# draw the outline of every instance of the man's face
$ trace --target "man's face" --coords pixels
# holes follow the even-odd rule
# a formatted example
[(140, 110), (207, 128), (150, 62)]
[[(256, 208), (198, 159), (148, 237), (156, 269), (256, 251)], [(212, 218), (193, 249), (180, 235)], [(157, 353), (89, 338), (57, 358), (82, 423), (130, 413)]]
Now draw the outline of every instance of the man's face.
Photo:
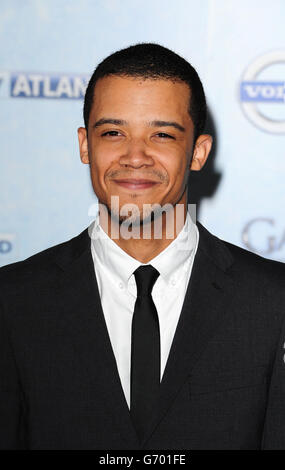
[(139, 207), (141, 221), (143, 204), (158, 204), (162, 206), (168, 202), (174, 206), (178, 203), (186, 203), (186, 187), (192, 154), (194, 127), (188, 111), (190, 91), (186, 83), (160, 79), (144, 79), (116, 76), (107, 76), (97, 82), (95, 88), (93, 102), (88, 124), (88, 141), (84, 127), (78, 130), (82, 163), (89, 163), (93, 188), (100, 203), (106, 204), (111, 210), (111, 196), (119, 196), (119, 208), (126, 204), (135, 204)]

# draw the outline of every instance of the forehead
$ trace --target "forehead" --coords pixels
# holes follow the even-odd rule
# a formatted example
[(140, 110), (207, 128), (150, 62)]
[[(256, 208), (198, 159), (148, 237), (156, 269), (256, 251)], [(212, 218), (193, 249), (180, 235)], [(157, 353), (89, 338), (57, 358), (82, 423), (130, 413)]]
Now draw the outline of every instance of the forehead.
[(109, 112), (133, 110), (148, 112), (156, 111), (174, 113), (178, 115), (188, 114), (190, 95), (190, 91), (189, 87), (185, 82), (179, 81), (173, 81), (169, 79), (159, 79), (119, 76), (112, 75), (99, 79), (94, 88), (91, 113)]

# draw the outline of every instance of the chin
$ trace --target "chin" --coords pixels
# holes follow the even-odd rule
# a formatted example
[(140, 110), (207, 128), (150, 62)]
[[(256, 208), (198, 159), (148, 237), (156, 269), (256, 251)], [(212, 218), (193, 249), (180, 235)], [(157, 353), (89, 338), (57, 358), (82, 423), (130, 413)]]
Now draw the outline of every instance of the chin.
[[(149, 223), (153, 221), (157, 215), (155, 211), (151, 207), (143, 211), (143, 207), (137, 206), (138, 210), (134, 210), (134, 203), (127, 203), (127, 202), (121, 206), (120, 205), (119, 211), (115, 209), (108, 204), (107, 207), (108, 212), (113, 221), (120, 224), (120, 225), (127, 221), (128, 225), (137, 226), (141, 225), (145, 223)], [(128, 205), (130, 206), (128, 212)]]

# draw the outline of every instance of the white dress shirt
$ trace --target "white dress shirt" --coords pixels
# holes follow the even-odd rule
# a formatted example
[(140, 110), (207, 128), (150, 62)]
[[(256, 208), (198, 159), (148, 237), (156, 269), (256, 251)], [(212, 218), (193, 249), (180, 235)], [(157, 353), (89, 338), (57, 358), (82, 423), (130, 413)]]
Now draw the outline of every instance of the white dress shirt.
[[(122, 386), (128, 406), (130, 407), (130, 379), (131, 357), (131, 333), (132, 319), (136, 297), (136, 284), (133, 272), (140, 266), (144, 264), (129, 255), (116, 244), (105, 232), (99, 224), (99, 217), (97, 214), (91, 234), (91, 249), (102, 307)], [(158, 270), (160, 274), (152, 290), (152, 295), (158, 314), (160, 330), (161, 360), (161, 380), (163, 375), (182, 307), (198, 244), (199, 232), (188, 211), (185, 224), (175, 239), (160, 253), (148, 263)]]

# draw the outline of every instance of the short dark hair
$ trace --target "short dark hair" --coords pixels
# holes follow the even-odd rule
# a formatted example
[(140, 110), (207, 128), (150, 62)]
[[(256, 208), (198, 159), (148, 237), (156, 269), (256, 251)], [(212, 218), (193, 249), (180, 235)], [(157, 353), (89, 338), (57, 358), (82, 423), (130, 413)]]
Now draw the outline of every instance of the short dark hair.
[(103, 60), (96, 68), (89, 81), (85, 95), (83, 114), (86, 130), (88, 127), (89, 117), (93, 101), (94, 89), (97, 81), (101, 78), (111, 75), (116, 75), (130, 77), (160, 79), (169, 79), (175, 81), (182, 81), (189, 85), (191, 96), (189, 106), (189, 114), (192, 119), (194, 127), (194, 143), (198, 136), (202, 134), (205, 126), (207, 112), (206, 99), (202, 84), (196, 71), (190, 63), (180, 56), (171, 50), (156, 43), (138, 43), (113, 53)]

